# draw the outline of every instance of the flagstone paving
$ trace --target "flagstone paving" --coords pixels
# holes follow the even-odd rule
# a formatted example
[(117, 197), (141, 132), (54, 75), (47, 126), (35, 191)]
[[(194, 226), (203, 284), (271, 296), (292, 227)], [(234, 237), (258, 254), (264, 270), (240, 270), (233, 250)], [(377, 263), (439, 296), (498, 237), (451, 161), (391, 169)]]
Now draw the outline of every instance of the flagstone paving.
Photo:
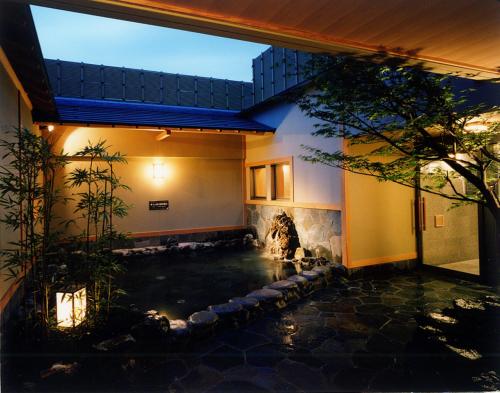
[(463, 331), (459, 342), (445, 332), (441, 338), (422, 334), (422, 329), (418, 327), (420, 318), (432, 312), (437, 313), (453, 306), (452, 301), (457, 298), (474, 299), (493, 294), (488, 288), (474, 283), (453, 279), (445, 279), (426, 273), (398, 273), (379, 277), (350, 280), (345, 286), (331, 287), (317, 292), (310, 297), (283, 310), (264, 317), (241, 329), (223, 333), (208, 341), (195, 352), (176, 356), (186, 367), (171, 375), (170, 391), (180, 392), (201, 391), (236, 391), (240, 392), (289, 391), (349, 391), (372, 390), (382, 391), (399, 390), (488, 390), (488, 383), (481, 377), (492, 376), (494, 386), (500, 367), (498, 345), (493, 328), (491, 352), (482, 354), (481, 359), (470, 360), (449, 349), (446, 345), (452, 342), (459, 347), (474, 348), (476, 331)]
[[(393, 272), (335, 283), (279, 311), (268, 313), (238, 329), (226, 330), (211, 338), (191, 345), (180, 353), (143, 353), (111, 355), (93, 359), (75, 375), (39, 381), (33, 380), (23, 385), (26, 391), (98, 391), (239, 392), (395, 391), (500, 390), (500, 352), (498, 336), (500, 300), (490, 288), (474, 283), (421, 272)], [(111, 368), (113, 361), (119, 367)]]

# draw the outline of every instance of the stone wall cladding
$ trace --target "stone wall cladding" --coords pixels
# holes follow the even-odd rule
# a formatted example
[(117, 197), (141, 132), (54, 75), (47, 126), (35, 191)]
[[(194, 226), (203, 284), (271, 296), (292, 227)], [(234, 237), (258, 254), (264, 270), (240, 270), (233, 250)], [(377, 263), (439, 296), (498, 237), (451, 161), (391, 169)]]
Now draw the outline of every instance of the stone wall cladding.
[(260, 242), (265, 243), (265, 240), (270, 230), (273, 218), (280, 213), (284, 212), (293, 218), (299, 238), (300, 246), (306, 249), (315, 257), (324, 257), (340, 263), (342, 259), (341, 224), (341, 212), (337, 210), (331, 210), (304, 208), (281, 206), (259, 205), (246, 205), (247, 217), (247, 225), (255, 228), (256, 234)]

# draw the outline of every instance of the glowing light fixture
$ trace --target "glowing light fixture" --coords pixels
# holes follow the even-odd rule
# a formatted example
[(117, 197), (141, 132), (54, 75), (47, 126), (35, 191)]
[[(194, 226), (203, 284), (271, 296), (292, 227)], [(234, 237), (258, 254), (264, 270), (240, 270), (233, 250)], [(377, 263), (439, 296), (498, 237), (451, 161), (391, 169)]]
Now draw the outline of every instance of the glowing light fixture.
[(54, 125), (48, 125), (47, 128), (48, 131), (50, 132), (54, 131), (55, 127)]
[(86, 288), (79, 286), (72, 286), (56, 293), (56, 302), (57, 324), (58, 328), (69, 328), (77, 326), (84, 321), (86, 314)]
[(157, 163), (153, 164), (153, 179), (164, 179), (165, 177), (165, 171), (164, 164), (162, 163)]
[(284, 176), (288, 176), (290, 172), (290, 168), (289, 164), (283, 164), (282, 167), (283, 174)]
[(171, 136), (171, 130), (165, 130), (158, 134), (156, 138), (157, 141), (161, 141), (166, 139)]

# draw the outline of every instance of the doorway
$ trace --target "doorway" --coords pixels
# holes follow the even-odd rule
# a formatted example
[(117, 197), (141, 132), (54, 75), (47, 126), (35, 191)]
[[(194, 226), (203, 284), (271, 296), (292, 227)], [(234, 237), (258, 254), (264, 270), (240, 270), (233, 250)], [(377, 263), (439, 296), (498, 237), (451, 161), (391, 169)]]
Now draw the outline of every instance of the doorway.
[(421, 239), (421, 262), (425, 265), (476, 276), (480, 275), (479, 252), (479, 236), (478, 229), (479, 225), (478, 206), (474, 204), (454, 206), (453, 201), (427, 192), (422, 192), (419, 200), (418, 209)]

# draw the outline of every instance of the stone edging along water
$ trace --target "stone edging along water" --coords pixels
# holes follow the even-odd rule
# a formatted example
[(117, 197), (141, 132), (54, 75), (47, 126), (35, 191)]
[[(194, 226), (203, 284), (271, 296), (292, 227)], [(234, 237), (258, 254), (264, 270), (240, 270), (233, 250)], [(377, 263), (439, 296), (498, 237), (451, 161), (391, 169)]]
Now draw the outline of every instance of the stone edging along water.
[[(286, 263), (294, 263), (307, 269), (284, 280), (272, 282), (261, 289), (254, 290), (243, 297), (234, 297), (230, 299), (226, 303), (208, 306), (206, 310), (202, 310), (191, 314), (187, 320), (180, 319), (170, 320), (165, 316), (160, 315), (156, 310), (149, 310), (144, 315), (144, 320), (131, 327), (130, 333), (104, 341), (93, 346), (99, 351), (113, 351), (137, 341), (161, 344), (168, 344), (174, 347), (178, 344), (182, 345), (197, 339), (209, 337), (221, 329), (229, 329), (241, 326), (253, 319), (266, 313), (283, 309), (289, 304), (308, 296), (317, 290), (344, 279), (347, 275), (347, 269), (341, 264), (329, 261), (324, 258), (316, 258), (308, 257), (298, 261), (282, 261)], [(159, 246), (128, 250), (124, 249), (113, 252), (124, 257), (162, 254), (168, 252), (169, 246)], [(218, 246), (213, 243), (188, 243), (175, 245), (175, 253), (182, 250), (197, 251)], [(252, 240), (250, 238), (225, 241), (223, 247), (247, 244)]]

